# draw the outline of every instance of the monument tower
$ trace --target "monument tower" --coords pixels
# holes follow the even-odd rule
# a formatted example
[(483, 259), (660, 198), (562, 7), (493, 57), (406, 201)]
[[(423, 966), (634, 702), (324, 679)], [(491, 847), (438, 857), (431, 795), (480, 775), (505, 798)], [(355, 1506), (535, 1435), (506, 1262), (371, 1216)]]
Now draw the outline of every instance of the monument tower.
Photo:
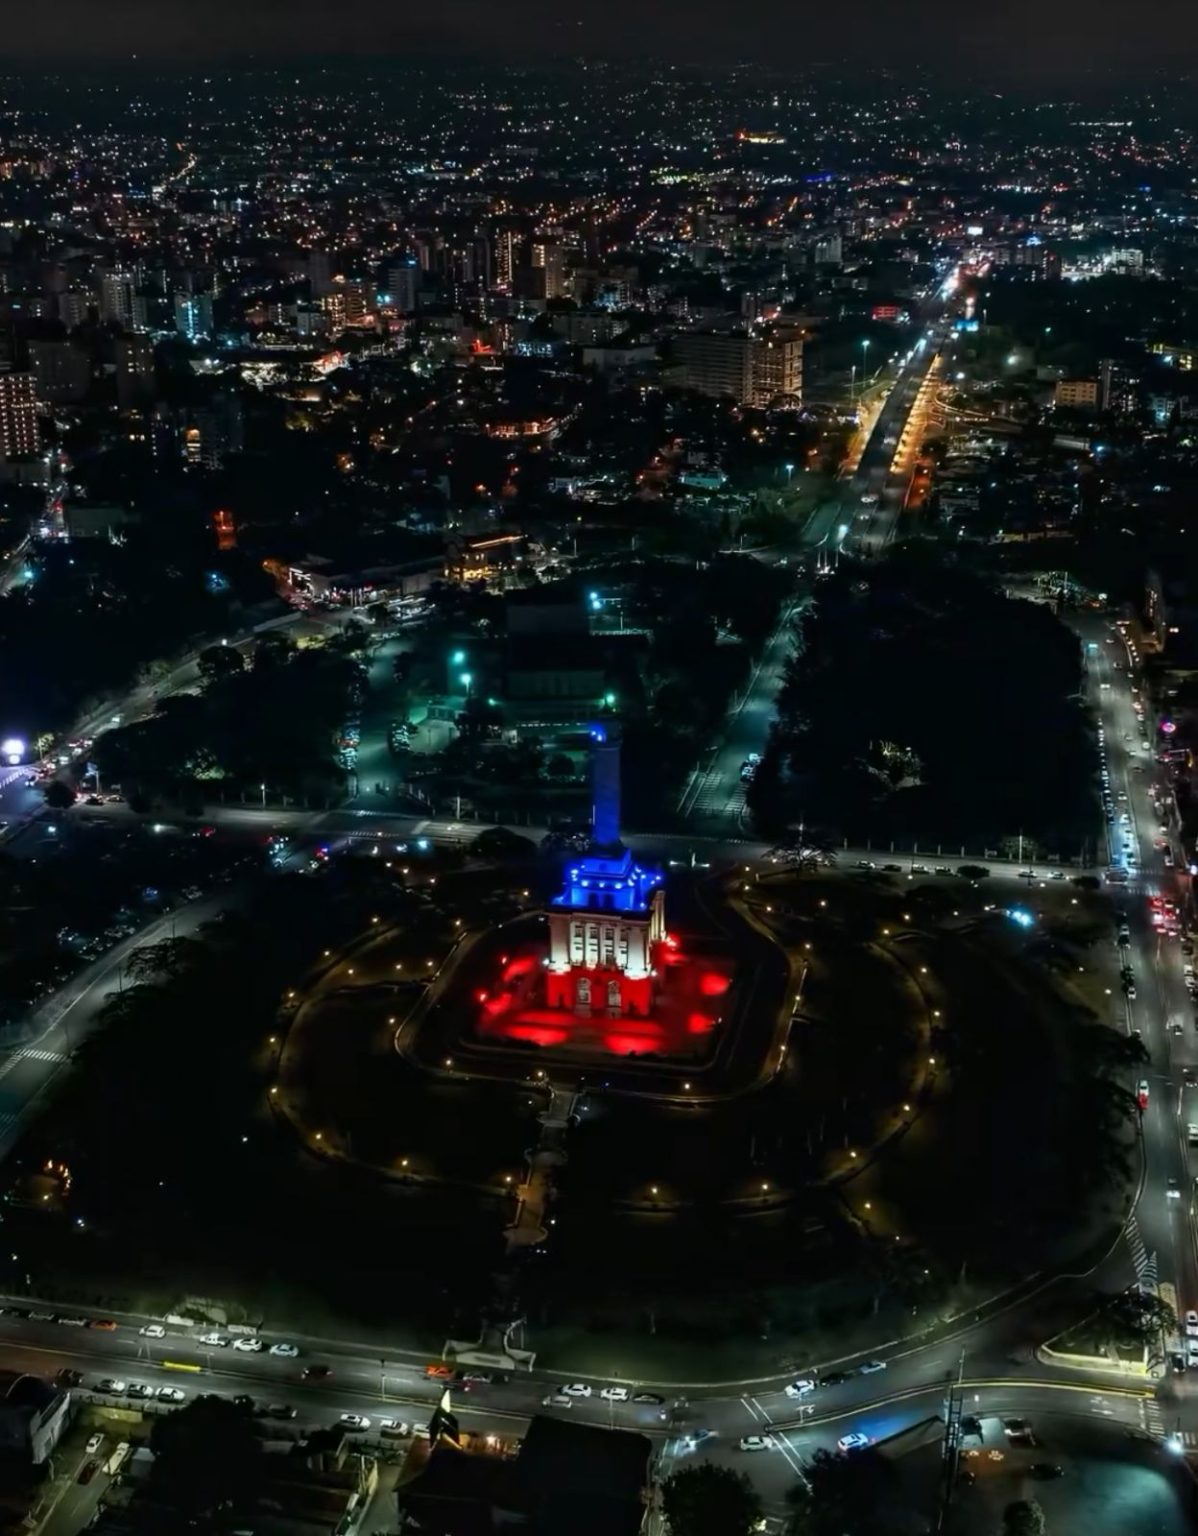
[(573, 1011), (578, 1017), (648, 1017), (653, 1007), (657, 946), (666, 941), (662, 871), (639, 865), (620, 839), (620, 728), (618, 722), (606, 720), (592, 727), (593, 829), (589, 851), (568, 861), (563, 890), (553, 899), (548, 913), (549, 951), (545, 998), (548, 1006)]

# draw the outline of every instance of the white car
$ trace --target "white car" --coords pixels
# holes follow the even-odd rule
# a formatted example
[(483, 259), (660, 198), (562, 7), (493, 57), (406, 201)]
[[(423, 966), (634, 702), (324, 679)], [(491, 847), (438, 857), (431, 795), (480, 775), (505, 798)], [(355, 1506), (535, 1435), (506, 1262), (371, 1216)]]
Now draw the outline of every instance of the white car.
[(815, 1390), (816, 1383), (810, 1379), (799, 1379), (783, 1388), (787, 1398), (798, 1399), (806, 1396)]
[(601, 1389), (600, 1396), (604, 1401), (624, 1403), (629, 1400), (629, 1391), (626, 1387), (613, 1386)]
[(270, 1347), (269, 1353), (273, 1356), (287, 1358), (296, 1358), (299, 1354), (299, 1350), (297, 1346), (289, 1343), (276, 1343)]
[(392, 1418), (384, 1418), (379, 1421), (378, 1427), (380, 1434), (392, 1438), (404, 1438), (411, 1434), (411, 1426), (405, 1421)]
[(212, 1332), (199, 1336), (198, 1343), (204, 1346), (216, 1348), (220, 1348), (227, 1347), (230, 1341), (228, 1337), (215, 1332)]
[(104, 1441), (104, 1436), (102, 1432), (97, 1432), (90, 1437), (85, 1446), (85, 1454), (90, 1455), (97, 1453)]
[(864, 1363), (859, 1367), (860, 1374), (872, 1374), (887, 1369), (887, 1363), (883, 1361), (872, 1360)]
[(183, 1389), (167, 1385), (159, 1388), (156, 1394), (158, 1400), (175, 1404), (183, 1402), (186, 1395)]
[(139, 1332), (141, 1336), (153, 1339), (162, 1339), (166, 1337), (166, 1330), (164, 1326), (159, 1324), (150, 1324), (140, 1328)]
[(233, 1347), (236, 1351), (248, 1353), (259, 1353), (266, 1347), (261, 1339), (254, 1337), (238, 1337), (233, 1340)]
[(1186, 1312), (1184, 1318), (1184, 1327), (1187, 1338), (1198, 1338), (1198, 1311), (1191, 1309)]
[(344, 1413), (339, 1416), (338, 1423), (346, 1430), (357, 1432), (364, 1432), (370, 1429), (371, 1423), (370, 1418), (354, 1413)]
[(846, 1453), (868, 1447), (870, 1443), (870, 1437), (862, 1432), (851, 1432), (838, 1439), (838, 1448), (842, 1453)]
[(752, 1452), (767, 1451), (773, 1449), (774, 1442), (771, 1436), (750, 1435), (740, 1439), (738, 1443), (738, 1449), (745, 1452)]
[(592, 1388), (588, 1385), (580, 1383), (570, 1383), (562, 1386), (559, 1394), (572, 1398), (589, 1398), (592, 1394)]

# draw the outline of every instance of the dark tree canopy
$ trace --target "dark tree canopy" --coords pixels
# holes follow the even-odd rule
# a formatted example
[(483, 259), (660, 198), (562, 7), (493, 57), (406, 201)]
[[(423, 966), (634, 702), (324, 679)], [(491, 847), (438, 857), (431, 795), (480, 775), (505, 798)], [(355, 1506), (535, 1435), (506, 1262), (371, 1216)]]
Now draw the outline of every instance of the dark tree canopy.
[(156, 1497), (173, 1508), (198, 1531), (220, 1533), (229, 1531), (252, 1510), (262, 1486), (263, 1452), (252, 1417), (246, 1409), (218, 1396), (204, 1395), (171, 1414), (155, 1419), (151, 1435), (151, 1448), (154, 1454), (153, 1487)]
[(758, 813), (775, 821), (805, 817), (835, 827), (851, 838), (917, 838), (931, 843), (993, 845), (1018, 837), (1073, 856), (1094, 829), (1093, 744), (1079, 693), (1082, 675), (1079, 642), (1044, 605), (1008, 599), (970, 571), (902, 549), (879, 566), (845, 568), (822, 584), (803, 618), (801, 637), (779, 697), (779, 723), (775, 749), (786, 769), (772, 796), (756, 796)]
[(745, 1475), (715, 1464), (698, 1464), (675, 1473), (662, 1485), (663, 1509), (672, 1536), (748, 1536), (761, 1513), (760, 1499)]

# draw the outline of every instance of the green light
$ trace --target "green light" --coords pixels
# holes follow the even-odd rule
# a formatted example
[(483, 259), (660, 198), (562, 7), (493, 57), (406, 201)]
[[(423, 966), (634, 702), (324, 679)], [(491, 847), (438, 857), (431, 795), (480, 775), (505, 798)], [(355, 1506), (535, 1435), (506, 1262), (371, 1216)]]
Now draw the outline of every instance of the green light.
[(463, 672), (460, 677), (461, 684), (468, 690), (470, 688), (472, 681), (472, 674), (468, 672)]
[(464, 650), (457, 650), (452, 655), (451, 660), (453, 665), (460, 666), (465, 663), (466, 657)]
[(614, 707), (616, 700), (615, 693), (609, 692), (604, 695), (604, 703), (606, 707)]

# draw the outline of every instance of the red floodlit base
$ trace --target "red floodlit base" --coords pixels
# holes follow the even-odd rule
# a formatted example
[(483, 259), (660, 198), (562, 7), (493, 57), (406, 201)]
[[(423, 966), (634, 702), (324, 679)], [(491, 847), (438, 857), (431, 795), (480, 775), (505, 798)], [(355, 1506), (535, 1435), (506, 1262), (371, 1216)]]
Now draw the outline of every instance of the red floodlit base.
[[(545, 1048), (624, 1056), (649, 1053), (662, 1057), (696, 1059), (710, 1054), (732, 979), (731, 963), (721, 958), (690, 959), (671, 941), (654, 955), (655, 977), (631, 980), (616, 970), (580, 967), (561, 974), (547, 971), (543, 949), (531, 946), (503, 956), (493, 985), (478, 988), (476, 1032), (482, 1040), (521, 1042)], [(590, 980), (593, 1002), (588, 1013), (575, 1006), (578, 978)], [(606, 1007), (609, 980), (619, 984), (619, 1013), (612, 1016)]]

